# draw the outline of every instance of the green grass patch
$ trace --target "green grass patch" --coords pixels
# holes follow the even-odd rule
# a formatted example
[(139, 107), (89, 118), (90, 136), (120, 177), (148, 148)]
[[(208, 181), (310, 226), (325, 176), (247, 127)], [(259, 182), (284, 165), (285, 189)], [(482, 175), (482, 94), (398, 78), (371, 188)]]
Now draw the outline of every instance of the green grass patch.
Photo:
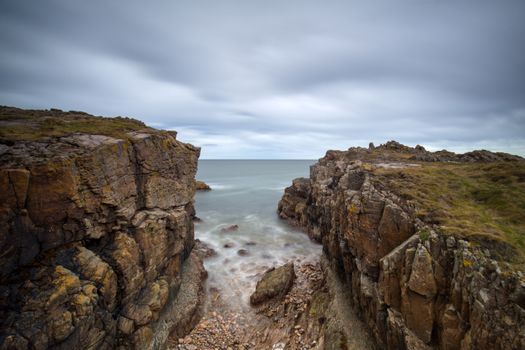
[[(414, 202), (417, 207), (416, 215), (426, 222), (439, 225), (444, 233), (462, 237), (467, 237), (484, 247), (490, 249), (502, 258), (524, 261), (525, 253), (525, 162), (497, 162), (495, 163), (423, 163), (418, 167), (395, 169), (378, 168), (374, 172), (373, 181), (386, 187), (408, 201)], [(510, 257), (512, 251), (516, 252), (515, 257)]]
[(0, 107), (0, 140), (7, 141), (20, 141), (24, 140), (28, 141), (37, 140), (48, 137), (56, 137), (65, 136), (76, 133), (96, 134), (120, 138), (127, 138), (127, 132), (148, 129), (144, 123), (134, 119), (121, 117), (109, 118), (92, 116), (86, 113), (73, 111), (69, 112), (65, 112), (58, 110), (25, 110), (9, 107)]

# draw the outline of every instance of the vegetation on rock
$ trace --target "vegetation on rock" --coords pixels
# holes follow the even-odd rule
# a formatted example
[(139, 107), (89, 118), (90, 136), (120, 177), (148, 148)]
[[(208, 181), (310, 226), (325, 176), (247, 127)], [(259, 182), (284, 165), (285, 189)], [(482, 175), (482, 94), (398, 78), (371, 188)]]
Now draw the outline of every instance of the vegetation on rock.
[[(433, 224), (437, 224), (444, 233), (469, 239), (496, 253), (501, 259), (524, 260), (525, 254), (525, 162), (465, 163), (429, 163), (417, 162), (419, 166), (396, 168), (377, 167), (373, 172), (372, 181), (379, 187), (387, 188), (404, 199), (415, 204), (417, 208), (417, 216), (424, 221)], [(507, 244), (514, 248), (509, 250)], [(518, 254), (511, 256), (512, 251)]]
[(43, 110), (26, 110), (12, 107), (0, 106), (0, 141), (33, 141), (40, 140), (47, 137), (60, 137), (78, 133), (102, 135), (118, 138), (128, 138), (127, 133), (133, 131), (153, 131), (154, 129), (149, 128), (141, 121), (125, 117), (118, 117), (112, 118), (92, 116), (84, 112), (74, 111), (65, 112), (57, 109)]

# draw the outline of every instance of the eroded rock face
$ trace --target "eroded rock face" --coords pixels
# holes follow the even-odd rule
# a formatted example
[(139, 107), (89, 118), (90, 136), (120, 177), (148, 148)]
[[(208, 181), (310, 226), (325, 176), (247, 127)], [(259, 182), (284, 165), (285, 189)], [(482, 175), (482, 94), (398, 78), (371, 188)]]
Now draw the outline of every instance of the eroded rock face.
[[(0, 173), (0, 282), (0, 348), (4, 349), (71, 349), (75, 348), (92, 349), (128, 348), (145, 349), (161, 348), (171, 331), (184, 333), (195, 321), (205, 273), (200, 259), (193, 252), (193, 198), (199, 149), (176, 140), (175, 133), (148, 130), (131, 133), (124, 139), (95, 135), (74, 135), (31, 142), (19, 141), (2, 149)], [(191, 286), (181, 293), (181, 285)]]
[(435, 161), (446, 159), (466, 162), (521, 159), (509, 155), (480, 152), (458, 155), (447, 152), (429, 153), (421, 147), (412, 149), (394, 142), (369, 149), (351, 149), (347, 151), (330, 151), (310, 169), (310, 179), (297, 179), (287, 188), (278, 208), (280, 217), (304, 228), (310, 236), (323, 244), (323, 251), (333, 269), (350, 292), (349, 303), (353, 304), (377, 341), (379, 348), (396, 349), (525, 349), (525, 307), (519, 296), (525, 285), (522, 272), (510, 271), (502, 272), (498, 263), (479, 248), (467, 242), (440, 234), (416, 218), (415, 208), (385, 187), (377, 187), (371, 180), (370, 164), (364, 162), (370, 152), (384, 152), (383, 159), (376, 159), (377, 163), (397, 160), (393, 152), (401, 149), (411, 159)]

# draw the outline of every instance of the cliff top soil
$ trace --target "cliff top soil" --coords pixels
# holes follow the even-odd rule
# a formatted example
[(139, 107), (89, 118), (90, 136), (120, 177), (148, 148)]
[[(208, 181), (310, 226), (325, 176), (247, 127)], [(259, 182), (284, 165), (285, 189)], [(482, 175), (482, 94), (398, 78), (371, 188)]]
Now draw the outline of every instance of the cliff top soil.
[(344, 158), (363, 162), (362, 167), (370, 172), (370, 178), (375, 186), (392, 192), (414, 207), (416, 216), (427, 223), (437, 225), (443, 233), (468, 238), (472, 243), (488, 249), (500, 259), (522, 264), (525, 260), (525, 162), (523, 158), (503, 153), (494, 153), (486, 151), (476, 151), (463, 154), (455, 154), (447, 151), (429, 152), (422, 147), (410, 148), (391, 141), (384, 145), (367, 149), (353, 148), (346, 152), (341, 152)]

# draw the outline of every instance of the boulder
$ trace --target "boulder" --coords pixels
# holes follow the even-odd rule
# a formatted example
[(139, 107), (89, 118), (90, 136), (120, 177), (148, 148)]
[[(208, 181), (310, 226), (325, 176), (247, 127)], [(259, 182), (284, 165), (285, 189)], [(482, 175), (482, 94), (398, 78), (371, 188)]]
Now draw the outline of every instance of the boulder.
[(195, 180), (195, 186), (197, 191), (210, 191), (211, 189), (211, 187), (203, 181)]
[(276, 297), (285, 295), (292, 287), (295, 278), (294, 265), (292, 261), (280, 267), (269, 269), (257, 283), (255, 291), (250, 297), (250, 303), (253, 305), (257, 305)]
[(239, 228), (240, 227), (236, 224), (234, 224), (226, 227), (221, 228), (220, 232), (223, 233), (234, 232), (238, 230)]

